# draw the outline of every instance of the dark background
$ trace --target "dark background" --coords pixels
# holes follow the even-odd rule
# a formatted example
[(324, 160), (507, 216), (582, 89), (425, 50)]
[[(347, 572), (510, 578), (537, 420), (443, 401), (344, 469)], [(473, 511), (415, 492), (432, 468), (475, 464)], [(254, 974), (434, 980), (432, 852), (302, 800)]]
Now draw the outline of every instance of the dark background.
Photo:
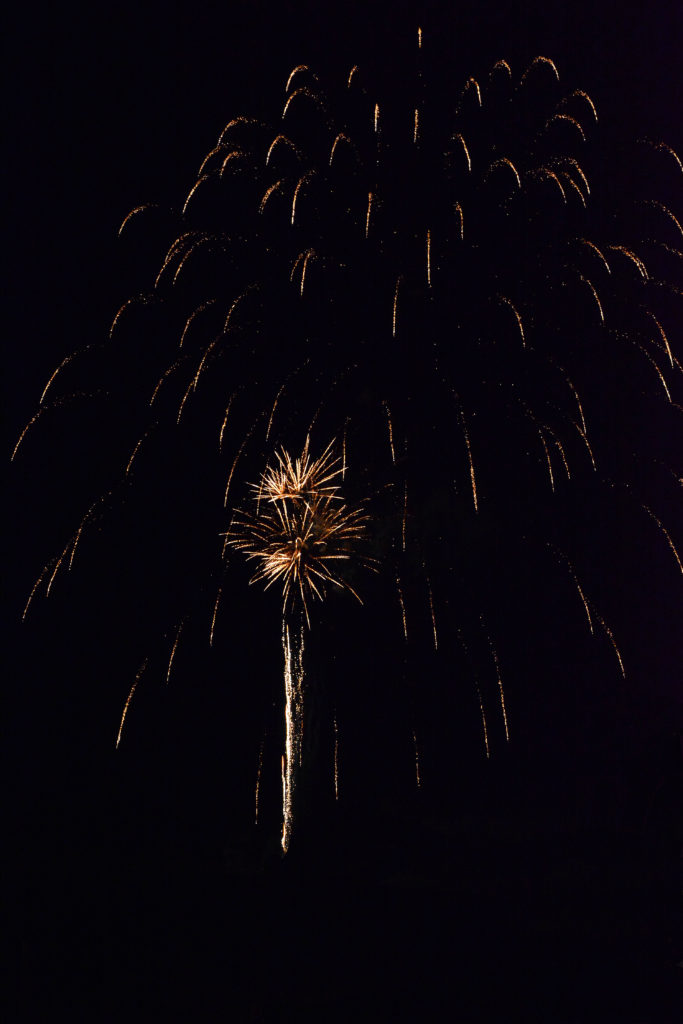
[[(146, 635), (168, 627), (149, 609), (116, 610), (116, 550), (36, 602), (25, 624), (20, 614), (36, 575), (71, 534), (96, 480), (104, 482), (109, 440), (67, 408), (65, 425), (39, 423), (8, 472), (5, 577), (9, 858), (8, 870), (11, 1019), (41, 1020), (46, 1007), (97, 1020), (157, 1018), (262, 1020), (437, 1019), (446, 1014), (479, 1021), (520, 1013), (527, 1019), (674, 1021), (680, 957), (680, 587), (672, 573), (657, 564), (643, 584), (641, 612), (624, 614), (637, 671), (622, 691), (602, 678), (607, 662), (588, 667), (571, 705), (554, 703), (544, 678), (530, 678), (525, 691), (543, 694), (512, 747), (487, 761), (465, 733), (453, 781), (412, 790), (408, 779), (378, 758), (287, 860), (277, 859), (277, 740), (267, 733), (264, 822), (252, 827), (254, 777), (267, 707), (279, 695), (279, 647), (251, 659), (225, 646), (193, 666), (200, 639), (178, 648), (177, 690), (163, 688), (167, 647)], [(410, 51), (418, 23), (438, 58), (459, 64), (463, 79), (503, 57), (519, 70), (539, 53), (553, 58), (564, 80), (592, 94), (607, 134), (664, 139), (681, 152), (681, 15), (674, 4), (550, 3), (506, 5), (385, 5), (261, 4), (34, 9), (6, 27), (6, 189), (5, 431), (7, 452), (34, 411), (48, 375), (66, 354), (104, 335), (120, 302), (148, 283), (136, 281), (115, 238), (124, 215), (139, 202), (177, 203), (226, 121), (239, 113), (267, 114), (296, 63), (346, 71), (354, 63), (380, 65)], [(151, 651), (150, 684), (138, 693), (126, 747), (113, 752), (120, 710), (142, 658)], [(360, 750), (381, 714), (387, 736), (401, 715), (368, 699), (370, 723), (354, 737)], [(265, 693), (250, 719), (242, 695), (246, 686)], [(258, 650), (263, 641), (256, 625), (242, 644)]]

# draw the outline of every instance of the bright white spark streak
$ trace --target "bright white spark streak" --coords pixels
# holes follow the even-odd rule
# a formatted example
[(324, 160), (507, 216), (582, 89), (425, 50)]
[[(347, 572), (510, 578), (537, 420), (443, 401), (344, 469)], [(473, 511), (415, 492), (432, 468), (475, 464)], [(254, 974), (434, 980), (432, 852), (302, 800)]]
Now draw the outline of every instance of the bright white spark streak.
[(284, 671), (285, 691), (285, 712), (286, 734), (285, 752), (282, 761), (283, 799), (283, 821), (281, 841), (283, 853), (287, 852), (291, 839), (293, 826), (294, 798), (301, 760), (303, 728), (303, 690), (304, 670), (303, 666), (304, 634), (302, 625), (297, 636), (292, 639), (288, 623), (283, 619), (283, 648), (285, 663)]

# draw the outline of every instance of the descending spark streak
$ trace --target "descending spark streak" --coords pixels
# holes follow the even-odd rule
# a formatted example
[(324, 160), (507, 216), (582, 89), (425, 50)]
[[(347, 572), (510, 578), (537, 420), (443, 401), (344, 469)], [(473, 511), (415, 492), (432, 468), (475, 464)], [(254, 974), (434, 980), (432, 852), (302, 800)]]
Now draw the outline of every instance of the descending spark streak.
[(360, 70), (358, 65), (354, 65), (351, 69), (348, 76), (347, 83), (347, 89), (351, 86), (354, 74), (356, 74)]
[(146, 668), (148, 662), (148, 658), (145, 658), (136, 676), (130, 691), (125, 702), (116, 741), (115, 749), (118, 749), (121, 739), (124, 724), (131, 701), (141, 677)]
[(29, 430), (33, 425), (45, 412), (50, 411), (65, 404), (74, 399), (81, 398), (92, 398), (102, 393), (101, 391), (91, 392), (92, 393), (79, 392), (64, 396), (54, 400), (46, 405), (40, 405), (38, 410), (25, 426), (20, 435), (13, 450), (10, 461), (13, 461), (20, 446), (24, 438)]
[(482, 722), (483, 734), (487, 760), (490, 758), (490, 750), (486, 715), (480, 686), (477, 680), (475, 678), (475, 686), (479, 703)]
[(383, 403), (387, 417), (387, 423), (389, 443), (393, 465), (396, 463), (395, 447), (394, 446), (392, 422), (390, 409), (388, 404), (385, 400)]
[(126, 467), (124, 475), (128, 477), (133, 463), (138, 452), (143, 442), (157, 425), (156, 422), (141, 436), (134, 448)]
[(259, 803), (260, 787), (262, 771), (263, 757), (265, 739), (265, 735), (260, 744), (256, 783), (255, 788), (255, 825), (258, 825), (259, 809)]
[(610, 266), (602, 252), (594, 242), (584, 238), (580, 238), (578, 241), (596, 253), (606, 268), (607, 272), (611, 274)]
[(608, 247), (611, 251), (619, 252), (634, 263), (640, 274), (643, 279), (647, 280), (649, 276), (644, 263), (633, 251), (622, 245), (613, 245)]
[(460, 240), (464, 240), (464, 220), (463, 211), (460, 203), (456, 202), (454, 205), (454, 212), (457, 212), (459, 219), (459, 232)]
[(171, 669), (184, 624), (184, 622), (181, 622), (177, 630), (175, 640), (171, 652), (168, 665), (166, 677), (166, 684), (168, 685), (170, 679)]
[(643, 205), (648, 205), (660, 210), (673, 222), (681, 236), (683, 237), (683, 228), (680, 222), (668, 207), (658, 200), (649, 199), (643, 201)]
[(400, 283), (403, 279), (403, 275), (399, 275), (396, 281), (393, 305), (392, 328), (392, 336), (396, 338), (397, 322), (397, 309), (399, 290)]
[(213, 644), (214, 634), (218, 611), (222, 593), (222, 587), (219, 587), (217, 594), (212, 617), (210, 629), (209, 644), (211, 647)]
[(559, 121), (569, 123), (577, 129), (584, 143), (586, 140), (582, 125), (576, 118), (566, 114), (556, 113), (550, 117), (546, 123), (546, 129), (554, 122)]
[(296, 205), (299, 192), (302, 186), (310, 180), (316, 172), (311, 170), (302, 175), (298, 181), (293, 194), (291, 213), (291, 224), (294, 225), (296, 212)]
[(640, 503), (642, 508), (643, 508), (658, 526), (665, 537), (675, 557), (679, 569), (683, 574), (683, 566), (676, 547), (669, 533), (660, 520), (649, 506)]
[(436, 652), (438, 649), (438, 639), (433, 597), (431, 584), (428, 576), (427, 581), (428, 594), (434, 641), (434, 648)]
[(417, 738), (415, 729), (413, 729), (412, 733), (415, 755), (415, 763), (416, 785), (419, 790), (421, 787), (420, 764), (419, 757), (419, 751)]
[(365, 234), (366, 240), (369, 236), (370, 220), (372, 207), (373, 197), (373, 193), (369, 191), (368, 196), (368, 202), (366, 216), (365, 230)]
[(506, 737), (506, 741), (509, 742), (509, 730), (506, 706), (502, 679), (498, 657), (495, 647), (486, 627), (483, 616), (480, 614), (479, 619), (487, 639), (495, 667), (501, 707)]
[(402, 619), (404, 637), (407, 643), (408, 638), (407, 625), (407, 621), (405, 605), (399, 576), (397, 576), (396, 581)]
[(431, 236), (429, 228), (426, 235), (426, 257), (427, 279), (427, 284), (431, 289)]
[(419, 109), (415, 107), (414, 114), (413, 142), (415, 145), (418, 141), (419, 129)]
[(648, 309), (647, 313), (654, 322), (658, 329), (661, 337), (671, 365), (673, 368), (674, 364), (674, 360), (667, 336), (660, 323), (654, 315)]
[(309, 66), (305, 64), (301, 64), (295, 67), (294, 67), (289, 76), (285, 88), (285, 92), (288, 93), (292, 81), (296, 75), (302, 72), (306, 71), (310, 72)]
[(22, 621), (25, 620), (32, 600), (39, 586), (47, 574), (52, 568), (56, 559), (52, 559), (43, 569), (33, 586), (23, 611), (22, 616)]
[(335, 800), (338, 801), (339, 797), (339, 762), (338, 758), (339, 752), (339, 736), (337, 716), (335, 710), (333, 719), (334, 739), (334, 782)]
[(470, 153), (465, 140), (462, 134), (459, 133), (454, 136), (454, 139), (458, 140), (461, 144), (467, 161), (468, 172), (471, 172), (472, 168)]
[(512, 171), (515, 176), (518, 188), (521, 189), (521, 181), (520, 176), (515, 166), (510, 159), (506, 157), (497, 159), (491, 163), (484, 177), (488, 178), (492, 171), (496, 168), (502, 166), (508, 166)]
[(286, 730), (285, 753), (283, 757), (283, 820), (281, 842), (283, 853), (287, 852), (291, 838), (294, 816), (294, 798), (301, 760), (303, 728), (304, 676), (303, 658), (304, 646), (303, 623), (300, 627), (298, 635), (293, 640), (288, 623), (283, 619), (282, 639), (285, 664), (284, 670), (285, 688), (285, 714)]
[(594, 607), (593, 609), (594, 615), (601, 625), (611, 644), (618, 660), (622, 676), (624, 679), (626, 675), (624, 665), (621, 654), (615, 640), (613, 633), (602, 617), (597, 612)]
[(460, 417), (466, 446), (469, 465), (472, 494), (475, 512), (478, 512), (478, 502), (476, 482), (474, 466), (469, 435), (467, 428), (463, 410), (460, 408)]
[(374, 130), (376, 134), (378, 132), (380, 111), (379, 104), (375, 102), (374, 113)]
[(225, 429), (227, 424), (231, 406), (236, 393), (234, 392), (229, 399), (228, 404), (226, 408), (219, 435), (219, 452), (222, 451), (222, 447)]
[(579, 277), (589, 288), (597, 304), (601, 320), (604, 324), (605, 318), (603, 309), (596, 290), (591, 281), (581, 274), (577, 272)]
[(518, 311), (510, 299), (503, 295), (498, 294), (498, 300), (508, 306), (512, 311), (516, 320), (520, 334), (523, 348), (527, 347), (526, 346), (525, 334), (521, 317)]

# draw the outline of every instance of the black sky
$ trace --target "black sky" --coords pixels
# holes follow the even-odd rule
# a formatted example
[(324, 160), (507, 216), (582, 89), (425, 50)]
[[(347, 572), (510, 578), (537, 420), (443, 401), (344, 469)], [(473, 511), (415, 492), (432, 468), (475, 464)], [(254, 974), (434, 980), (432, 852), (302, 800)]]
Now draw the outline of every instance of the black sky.
[[(553, 58), (563, 79), (594, 96), (607, 140), (626, 136), (664, 139), (681, 153), (683, 14), (671, 3), (560, 2), (509, 4), (231, 4), (37, 8), (20, 13), (5, 31), (7, 266), (5, 273), (5, 449), (9, 454), (51, 371), (66, 354), (105, 335), (115, 311), (132, 292), (145, 289), (117, 247), (116, 232), (127, 211), (141, 202), (177, 203), (225, 123), (236, 114), (267, 114), (293, 66), (300, 63), (344, 73), (354, 63), (382, 66), (411, 51), (417, 24), (440, 61), (457, 63), (463, 80), (503, 57), (520, 70), (538, 53)], [(248, 821), (258, 744), (270, 700), (266, 693), (246, 715), (238, 746), (249, 763), (237, 778), (220, 762), (225, 720), (236, 703), (181, 657), (178, 669), (185, 689), (169, 697), (158, 681), (143, 694), (131, 727), (131, 752), (116, 762), (112, 747), (120, 708), (145, 647), (133, 624), (129, 635), (107, 629), (125, 622), (109, 583), (94, 566), (38, 604), (27, 624), (20, 621), (25, 599), (42, 565), (57, 551), (82, 512), (81, 491), (69, 489), (69, 455), (53, 451), (52, 429), (40, 423), (6, 477), (11, 527), (5, 531), (5, 645), (10, 712), (5, 729), (10, 769), (10, 801), (21, 870), (14, 874), (24, 1006), (31, 1001), (31, 957), (47, 960), (65, 936), (92, 978), (108, 978), (103, 960), (128, 964), (125, 954), (110, 952), (131, 937), (123, 918), (141, 913), (146, 885), (170, 847), (181, 868), (159, 873), (192, 918), (197, 935), (216, 934), (200, 925), (201, 875), (224, 871), (227, 818), (240, 818), (239, 842), (250, 848)], [(537, 735), (544, 762), (565, 787), (560, 817), (566, 830), (572, 798), (578, 820), (600, 820), (599, 797), (591, 805), (592, 770), (607, 807), (640, 808), (663, 779), (667, 790), (681, 723), (679, 582), (658, 568), (652, 579), (643, 578), (637, 681), (618, 696), (614, 683), (593, 687), (608, 661), (592, 667), (569, 705), (573, 725), (564, 734), (547, 680), (534, 676), (524, 694), (539, 688), (536, 709), (527, 712), (525, 737)], [(405, 864), (375, 820), (375, 808), (406, 830), (406, 849), (430, 844), (416, 824), (425, 809), (414, 810), (400, 782), (368, 755), (378, 803), (362, 793), (360, 816), (370, 872), (384, 858)], [(533, 749), (515, 753), (515, 778), (527, 818), (551, 816), (555, 797), (536, 770)], [(91, 468), (82, 495), (104, 475), (96, 419), (90, 418), (76, 457)], [(478, 766), (470, 800), (491, 797), (493, 807), (506, 805), (504, 770), (489, 778)], [(383, 909), (374, 903), (377, 942), (384, 941), (395, 906)], [(220, 896), (224, 911), (249, 916), (237, 888)], [(261, 683), (249, 659), (240, 661), (240, 688)], [(64, 965), (44, 974), (57, 992), (69, 992)], [(556, 765), (543, 716), (563, 733)], [(448, 819), (441, 788), (430, 806), (431, 820)], [(389, 735), (395, 712), (386, 711), (385, 750), (404, 752)], [(162, 914), (147, 908), (146, 929), (158, 938)], [(296, 889), (273, 889), (272, 901), (283, 908)], [(272, 798), (277, 803), (277, 750), (271, 750)], [(413, 923), (429, 929), (438, 916), (415, 911)], [(278, 644), (273, 651), (274, 700), (279, 693)], [(472, 839), (470, 870), (486, 874)], [(180, 940), (168, 939), (168, 957), (182, 959)], [(668, 519), (680, 543), (680, 513), (671, 508)], [(91, 985), (92, 1005), (105, 1006), (96, 979)], [(73, 438), (78, 415), (67, 409), (67, 435)], [(192, 962), (204, 972), (212, 954), (205, 951)], [(139, 622), (158, 621), (146, 608), (139, 608)], [(149, 977), (164, 976), (159, 953)], [(190, 863), (194, 882), (177, 880)], [(390, 986), (391, 972), (385, 965), (378, 974)], [(163, 655), (158, 654), (155, 672), (163, 678)], [(364, 857), (350, 848), (349, 859), (360, 865)], [(620, 740), (608, 740), (610, 719)], [(260, 644), (257, 627), (246, 642)], [(681, 448), (669, 438), (670, 455)]]

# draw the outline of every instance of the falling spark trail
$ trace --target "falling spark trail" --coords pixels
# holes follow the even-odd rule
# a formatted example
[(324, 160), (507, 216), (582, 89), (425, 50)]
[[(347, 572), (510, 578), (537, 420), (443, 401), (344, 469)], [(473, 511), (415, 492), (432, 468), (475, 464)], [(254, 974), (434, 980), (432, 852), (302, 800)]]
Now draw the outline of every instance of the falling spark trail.
[(622, 677), (626, 678), (625, 670), (621, 654), (617, 645), (613, 634), (611, 630), (607, 625), (604, 620), (597, 612), (594, 607), (593, 609), (594, 615), (601, 625), (610, 642), (618, 660)]
[(677, 563), (680, 572), (683, 573), (683, 566), (676, 547), (669, 533), (660, 520), (649, 506), (639, 503), (641, 506), (658, 526), (665, 537), (672, 551)]
[(478, 512), (478, 500), (474, 466), (469, 435), (467, 428), (463, 410), (460, 408), (460, 416), (466, 445), (469, 464), (472, 494), (475, 512)]
[(394, 296), (393, 307), (392, 330), (392, 336), (396, 338), (397, 322), (397, 308), (399, 289), (400, 284), (403, 279), (402, 275), (399, 275), (396, 281)]
[(415, 760), (416, 785), (419, 790), (421, 787), (420, 765), (419, 756), (419, 751), (417, 738), (415, 729), (413, 729), (412, 734), (414, 746)]
[(486, 636), (496, 671), (497, 682), (506, 738), (506, 742), (509, 742), (509, 730), (506, 706), (500, 666), (496, 649), (484, 621), (483, 615), (479, 614), (480, 622)]
[(184, 624), (183, 620), (178, 627), (174, 643), (171, 652), (168, 665), (166, 677), (166, 684), (168, 685), (170, 679), (171, 669)]
[(431, 289), (431, 234), (428, 228), (426, 236), (426, 248), (427, 284)]
[(339, 762), (338, 758), (339, 754), (339, 736), (337, 716), (335, 710), (333, 719), (334, 737), (334, 782), (335, 800), (338, 801), (339, 797)]
[(25, 620), (32, 600), (35, 594), (37, 589), (49, 571), (53, 568), (56, 558), (50, 561), (43, 569), (33, 586), (23, 611), (22, 617), (22, 621)]
[(523, 348), (526, 347), (525, 335), (521, 317), (518, 311), (510, 299), (503, 295), (498, 295), (499, 301), (508, 306), (512, 311), (515, 317), (520, 334)]
[(140, 448), (143, 442), (157, 425), (155, 422), (140, 438), (134, 448), (126, 467), (124, 476), (128, 477), (133, 463)]
[(231, 396), (228, 402), (219, 435), (219, 452), (221, 452), (223, 443), (224, 434), (227, 423), (230, 410), (233, 400), (235, 396), (236, 392), (234, 392)]
[(66, 356), (53, 372), (46, 384), (39, 400), (39, 404), (41, 406), (50, 387), (61, 370), (78, 356), (90, 350), (94, 345), (88, 345)]
[(219, 587), (215, 601), (211, 624), (210, 628), (209, 645), (213, 647), (214, 634), (217, 615), (222, 594), (222, 587)]
[(396, 578), (397, 589), (401, 611), (403, 630), (406, 643), (408, 639), (407, 625), (406, 610), (399, 575)]
[(258, 825), (259, 811), (259, 802), (261, 778), (262, 772), (263, 756), (265, 740), (265, 734), (260, 743), (257, 773), (255, 788), (255, 825)]
[(118, 732), (115, 748), (118, 749), (121, 739), (123, 728), (130, 704), (140, 679), (147, 666), (148, 658), (145, 658), (136, 676), (130, 691), (125, 702)]
[(427, 579), (427, 583), (429, 602), (433, 632), (434, 646), (436, 652), (438, 649), (438, 639), (435, 614), (431, 584), (428, 576)]
[(396, 459), (393, 436), (392, 422), (390, 409), (388, 404), (385, 400), (384, 405), (386, 411), (387, 419), (388, 435), (391, 454), (393, 464), (396, 464)]

